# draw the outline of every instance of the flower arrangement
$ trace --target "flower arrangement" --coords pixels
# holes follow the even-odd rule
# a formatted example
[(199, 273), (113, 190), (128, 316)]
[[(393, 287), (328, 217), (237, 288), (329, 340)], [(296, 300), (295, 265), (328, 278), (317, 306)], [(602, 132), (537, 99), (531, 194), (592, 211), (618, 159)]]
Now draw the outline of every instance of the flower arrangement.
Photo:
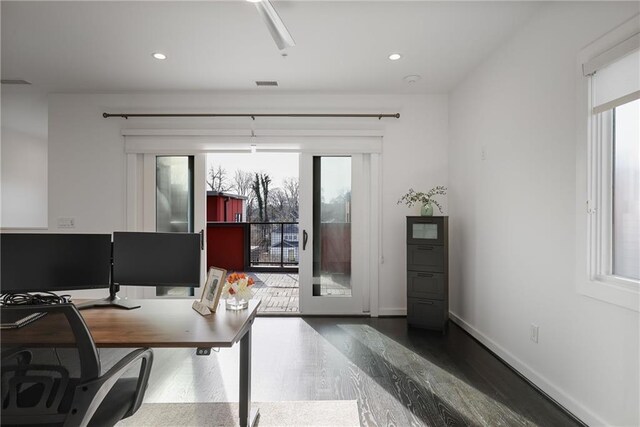
[(399, 199), (397, 203), (399, 204), (403, 203), (410, 207), (417, 203), (421, 204), (423, 206), (429, 206), (432, 204), (434, 204), (442, 214), (443, 211), (441, 205), (434, 198), (435, 196), (440, 195), (446, 195), (447, 188), (443, 186), (436, 186), (430, 190), (426, 193), (422, 192), (415, 192), (411, 187), (408, 192)]
[(238, 300), (242, 299), (247, 300), (251, 299), (253, 295), (251, 288), (255, 282), (253, 278), (247, 276), (243, 273), (233, 273), (227, 276), (222, 292), (222, 295), (226, 298), (231, 298), (233, 297)]

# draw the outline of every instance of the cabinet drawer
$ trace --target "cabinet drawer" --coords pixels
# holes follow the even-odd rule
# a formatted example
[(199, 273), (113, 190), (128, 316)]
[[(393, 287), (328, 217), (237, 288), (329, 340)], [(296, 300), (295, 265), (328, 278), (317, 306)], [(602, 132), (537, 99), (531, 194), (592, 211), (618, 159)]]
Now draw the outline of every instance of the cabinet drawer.
[(445, 217), (409, 217), (407, 223), (407, 244), (428, 244), (443, 245), (445, 240)]
[(446, 316), (444, 310), (445, 305), (443, 301), (422, 299), (408, 298), (407, 302), (408, 306), (407, 317), (408, 324), (426, 328), (437, 329), (441, 329), (444, 327)]
[(431, 245), (407, 245), (407, 264), (408, 270), (413, 270), (435, 272), (444, 272), (444, 259), (445, 259), (443, 246)]
[(438, 300), (443, 300), (445, 297), (445, 277), (443, 273), (433, 273), (409, 271), (407, 276), (408, 284), (408, 297), (433, 299)]

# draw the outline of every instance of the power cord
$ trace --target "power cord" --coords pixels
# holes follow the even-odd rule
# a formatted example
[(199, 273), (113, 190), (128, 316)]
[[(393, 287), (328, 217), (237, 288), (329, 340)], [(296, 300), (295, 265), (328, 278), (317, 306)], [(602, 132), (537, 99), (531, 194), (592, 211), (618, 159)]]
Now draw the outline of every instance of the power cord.
[(58, 295), (51, 292), (44, 292), (35, 294), (25, 293), (4, 293), (0, 298), (0, 305), (4, 306), (27, 305), (48, 305), (69, 303), (71, 300), (71, 295)]

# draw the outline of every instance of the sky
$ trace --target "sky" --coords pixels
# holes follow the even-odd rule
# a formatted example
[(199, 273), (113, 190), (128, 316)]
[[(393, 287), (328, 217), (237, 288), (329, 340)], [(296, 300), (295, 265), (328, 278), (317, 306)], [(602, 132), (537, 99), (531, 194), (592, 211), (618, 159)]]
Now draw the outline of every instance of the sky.
[(219, 164), (226, 170), (228, 179), (232, 179), (236, 170), (242, 170), (252, 172), (263, 172), (268, 173), (272, 180), (272, 188), (281, 187), (285, 178), (298, 177), (299, 157), (298, 153), (213, 153), (207, 155), (207, 172), (212, 164), (217, 168)]
[[(292, 177), (299, 178), (299, 153), (272, 153), (258, 152), (256, 153), (212, 153), (207, 155), (207, 172), (212, 164), (217, 170), (218, 164), (225, 168), (230, 184), (236, 170), (242, 170), (252, 172), (263, 172), (268, 173), (272, 180), (271, 188), (282, 187), (284, 179)], [(327, 202), (351, 189), (351, 168), (350, 161), (343, 157), (328, 157), (323, 159), (321, 170), (322, 176), (323, 196)]]

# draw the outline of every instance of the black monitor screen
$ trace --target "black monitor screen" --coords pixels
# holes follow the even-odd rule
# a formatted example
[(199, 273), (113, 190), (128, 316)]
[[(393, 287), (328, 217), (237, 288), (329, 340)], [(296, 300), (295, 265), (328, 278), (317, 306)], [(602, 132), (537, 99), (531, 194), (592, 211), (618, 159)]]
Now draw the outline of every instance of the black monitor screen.
[(113, 275), (114, 283), (123, 285), (199, 287), (201, 274), (200, 265), (201, 248), (200, 235), (192, 233), (114, 232), (114, 270)]
[(108, 288), (110, 283), (111, 249), (111, 236), (107, 234), (1, 234), (0, 239), (0, 288), (3, 293), (55, 291), (100, 288)]

